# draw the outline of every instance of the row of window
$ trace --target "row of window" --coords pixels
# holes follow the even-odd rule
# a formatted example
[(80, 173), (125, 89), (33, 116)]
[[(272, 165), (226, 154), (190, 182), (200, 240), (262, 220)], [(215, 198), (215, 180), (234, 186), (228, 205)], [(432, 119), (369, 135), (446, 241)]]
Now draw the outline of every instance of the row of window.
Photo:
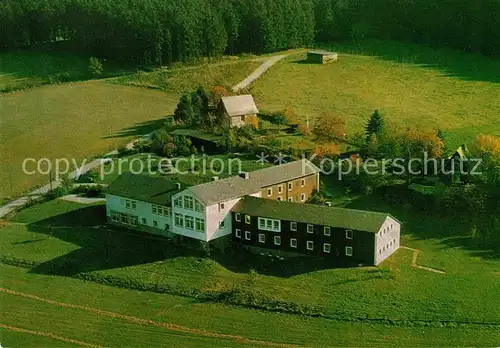
[(386, 251), (387, 250), (389, 250), (389, 248), (396, 247), (396, 239), (394, 238), (388, 243), (384, 246), (378, 250), (379, 254), (380, 254)]
[(393, 229), (393, 224), (391, 224), (387, 226), (381, 231), (380, 231), (378, 235), (380, 236), (384, 235)]
[[(278, 193), (282, 193), (283, 189), (283, 185), (278, 185), (277, 187)], [(288, 185), (288, 191), (291, 191), (293, 188), (293, 182), (289, 182)], [(300, 186), (303, 187), (305, 186), (305, 179), (301, 179), (301, 181)], [(268, 195), (271, 196), (272, 194), (272, 188), (268, 188), (267, 191)]]
[[(137, 226), (138, 224), (138, 217), (133, 215), (129, 215), (124, 213), (113, 212), (111, 213), (112, 219), (112, 221), (133, 226)], [(147, 219), (143, 216), (140, 221), (142, 225), (147, 225)], [(159, 228), (159, 226), (158, 221), (154, 220), (151, 222), (153, 223), (153, 227), (158, 228)], [(164, 228), (167, 232), (171, 229), (169, 224), (165, 224)]]
[(203, 208), (202, 204), (192, 197), (188, 196), (180, 196), (175, 199), (173, 203), (175, 208), (176, 207), (181, 208), (189, 210), (193, 210), (197, 212), (203, 212)]
[(135, 210), (137, 205), (137, 201), (132, 200), (128, 199), (125, 199), (121, 198), (120, 200), (120, 204), (127, 209)]
[(281, 221), (279, 220), (258, 217), (258, 223), (259, 229), (264, 230), (266, 230), (274, 232), (280, 232), (281, 230)]
[[(331, 253), (331, 243), (323, 243), (323, 253)], [(353, 250), (352, 246), (345, 246), (345, 256), (352, 256)], [(259, 243), (266, 243), (266, 235), (262, 233), (258, 234), (258, 239)], [(314, 241), (306, 241), (306, 250), (314, 250)], [(281, 245), (281, 236), (273, 236), (273, 240), (274, 244), (278, 246)], [(297, 248), (297, 238), (290, 238), (290, 247)], [(253, 234), (249, 231), (245, 231), (244, 238), (246, 240), (251, 240)], [(242, 231), (239, 229), (235, 229), (235, 236), (240, 239), (242, 238)]]
[[(307, 201), (306, 200), (306, 196), (303, 192), (301, 195), (300, 201), (303, 202)], [(293, 197), (289, 197), (288, 200), (289, 202), (293, 202)], [(282, 197), (280, 196), (278, 196), (277, 199), (278, 201), (282, 201)]]
[(195, 230), (198, 232), (204, 232), (205, 228), (205, 223), (204, 219), (200, 218), (196, 218), (192, 217), (192, 216), (175, 213), (174, 216), (174, 222), (175, 226), (182, 227), (191, 230)]
[(154, 205), (153, 203), (152, 208), (152, 214), (160, 216), (172, 217), (172, 211), (171, 207), (169, 207), (158, 205)]

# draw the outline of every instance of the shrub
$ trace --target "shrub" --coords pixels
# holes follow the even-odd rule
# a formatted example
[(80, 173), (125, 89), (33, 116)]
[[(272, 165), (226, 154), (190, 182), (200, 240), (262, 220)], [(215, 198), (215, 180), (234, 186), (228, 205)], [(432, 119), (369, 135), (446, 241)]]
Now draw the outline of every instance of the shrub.
[(299, 124), (298, 127), (299, 132), (303, 135), (306, 136), (308, 136), (312, 134), (311, 130), (306, 126), (308, 125), (303, 124)]
[(97, 58), (95, 57), (90, 57), (89, 62), (89, 66), (88, 68), (91, 75), (91, 76), (96, 77), (98, 77), (102, 75), (104, 70), (102, 62)]

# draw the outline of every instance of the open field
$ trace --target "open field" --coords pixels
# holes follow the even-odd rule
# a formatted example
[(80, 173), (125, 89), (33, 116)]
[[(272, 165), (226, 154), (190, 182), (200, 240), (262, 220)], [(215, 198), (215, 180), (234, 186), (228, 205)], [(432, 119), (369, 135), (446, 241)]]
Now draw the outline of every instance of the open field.
[[(499, 257), (473, 246), (466, 230), (456, 222), (428, 218), (423, 223), (421, 216), (392, 211), (389, 207), (378, 207), (396, 214), (402, 220), (405, 234), (401, 244), (422, 250), (416, 263), (446, 272), (441, 274), (426, 271), (411, 266), (412, 252), (403, 248), (377, 268), (331, 268), (321, 260), (299, 259), (282, 262), (270, 260), (266, 257), (250, 256), (240, 252), (216, 255), (211, 259), (146, 235), (129, 234), (85, 227), (66, 227), (69, 221), (78, 221), (78, 216), (87, 216), (85, 224), (103, 224), (104, 206), (87, 207), (72, 203), (53, 201), (31, 207), (18, 214), (12, 222), (28, 224), (3, 227), (1, 244), (2, 256), (36, 262), (31, 272), (39, 274), (78, 276), (84, 273), (96, 279), (118, 279), (142, 283), (146, 288), (154, 288), (160, 285), (170, 294), (207, 294), (229, 290), (235, 287), (250, 287), (253, 294), (259, 298), (275, 299), (320, 309), (323, 313), (343, 318), (387, 318), (393, 320), (421, 320), (454, 321), (471, 320), (500, 321), (500, 308), (491, 305), (497, 302), (500, 291), (498, 276), (500, 261)], [(256, 270), (257, 276), (249, 276), (250, 269)], [(54, 216), (55, 211), (60, 211), (59, 216)], [(420, 217), (421, 224), (414, 225)]]
[(181, 67), (170, 70), (157, 70), (153, 72), (140, 72), (108, 80), (109, 82), (133, 86), (158, 89), (170, 92), (180, 93), (189, 92), (201, 85), (208, 89), (217, 86), (224, 86), (229, 89), (236, 84), (262, 64), (262, 62), (250, 60), (240, 61), (236, 60), (234, 61), (225, 61), (217, 63), (209, 63), (194, 67)]
[[(1, 95), (2, 109), (0, 135), (2, 141), (0, 155), (2, 166), (0, 170), (0, 198), (16, 195), (27, 190), (34, 185), (49, 181), (48, 175), (23, 175), (22, 165), (24, 158), (49, 158), (52, 162), (57, 158), (75, 158), (80, 165), (83, 159), (88, 159), (124, 145), (133, 138), (147, 133), (162, 125), (164, 117), (173, 113), (179, 97), (176, 88), (171, 88), (176, 91), (165, 92), (112, 84), (105, 81), (90, 81), (85, 82), (46, 86), (26, 91)], [(214, 75), (222, 81), (228, 73), (228, 81), (238, 81), (244, 78), (248, 70), (252, 70), (253, 62), (237, 63), (239, 68), (235, 70), (225, 66), (208, 68), (204, 67), (172, 73), (170, 77), (175, 85), (189, 86), (193, 88), (204, 81), (214, 82)], [(245, 69), (247, 63), (251, 68)], [(34, 170), (28, 166), (28, 170)]]
[(326, 65), (303, 63), (304, 53), (292, 55), (278, 64), (255, 83), (253, 90), (260, 110), (278, 111), (289, 105), (300, 115), (314, 119), (319, 112), (330, 110), (346, 118), (349, 134), (362, 130), (374, 109), (379, 109), (387, 120), (401, 126), (414, 125), (439, 128), (443, 130), (451, 148), (470, 141), (480, 133), (500, 135), (500, 123), (498, 119), (500, 112), (500, 81), (498, 77), (500, 61), (485, 57), (444, 50), (436, 50), (420, 46), (381, 41), (369, 41), (356, 45), (338, 45), (325, 48), (340, 52), (339, 62)]
[[(374, 324), (344, 323), (327, 320), (241, 309), (217, 304), (197, 302), (187, 298), (121, 289), (67, 278), (35, 274), (22, 268), (0, 265), (2, 281), (0, 297), (3, 307), (0, 324), (18, 327), (26, 330), (47, 332), (57, 336), (97, 345), (120, 346), (124, 344), (128, 346), (175, 347), (179, 346), (196, 347), (220, 346), (225, 347), (247, 346), (251, 347), (272, 346), (281, 343), (298, 346), (358, 346), (362, 345), (379, 346), (468, 346), (472, 345), (491, 346), (497, 343), (498, 333), (496, 328), (492, 328), (462, 325), (456, 328), (414, 327), (400, 327)], [(2, 345), (8, 347), (44, 346), (49, 347), (71, 346), (61, 341), (26, 333), (17, 333), (1, 329), (0, 334)], [(154, 320), (147, 323), (139, 319)]]

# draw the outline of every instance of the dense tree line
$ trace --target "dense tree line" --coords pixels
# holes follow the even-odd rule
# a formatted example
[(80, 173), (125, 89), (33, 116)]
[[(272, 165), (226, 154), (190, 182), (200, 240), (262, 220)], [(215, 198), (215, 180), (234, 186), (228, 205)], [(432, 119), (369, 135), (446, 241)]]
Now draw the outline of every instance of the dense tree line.
[(180, 1), (154, 0), (5, 0), (0, 2), (0, 49), (12, 49), (59, 41), (67, 49), (115, 59), (119, 58), (127, 61), (167, 63), (171, 61), (187, 60), (203, 56), (218, 56), (224, 53), (249, 52), (266, 52), (308, 45), (315, 41), (328, 41), (364, 37), (386, 38), (445, 46), (492, 55), (500, 55), (500, 0), (456, 0), (452, 1), (434, 0), (381, 0), (377, 1), (361, 0), (184, 0)]

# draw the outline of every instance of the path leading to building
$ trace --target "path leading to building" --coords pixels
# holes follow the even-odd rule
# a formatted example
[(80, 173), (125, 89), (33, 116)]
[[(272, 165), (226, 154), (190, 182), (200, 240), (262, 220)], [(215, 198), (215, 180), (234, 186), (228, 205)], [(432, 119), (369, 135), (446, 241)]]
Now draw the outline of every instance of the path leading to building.
[(276, 55), (278, 56), (274, 56), (267, 60), (247, 77), (242, 81), (232, 88), (233, 92), (238, 92), (238, 91), (247, 87), (257, 79), (272, 66), (282, 59), (286, 57), (288, 55)]
[(24, 298), (44, 303), (61, 307), (83, 310), (98, 315), (123, 320), (133, 324), (148, 326), (160, 327), (172, 331), (206, 337), (223, 339), (225, 340), (246, 343), (256, 346), (289, 347), (297, 347), (291, 345), (259, 340), (255, 340), (236, 335), (228, 334), (223, 334), (215, 332), (202, 330), (165, 322), (161, 322), (117, 313), (86, 306), (78, 305), (70, 303), (66, 303), (40, 297), (30, 294), (16, 291), (4, 288), (0, 288), (0, 292), (6, 294)]
[(421, 266), (417, 264), (417, 260), (418, 256), (422, 251), (421, 250), (403, 246), (400, 247), (409, 250), (413, 252), (411, 264), (412, 267), (435, 273), (441, 274), (445, 274), (447, 272), (429, 267)]
[[(56, 180), (29, 193), (25, 196), (21, 197), (9, 202), (5, 205), (0, 207), (0, 219), (21, 208), (33, 199), (36, 199), (50, 191), (50, 190), (58, 187), (62, 184)], [(249, 76), (232, 88), (236, 92), (247, 87), (257, 79), (272, 66), (287, 56), (287, 54), (283, 54), (281, 55), (273, 56), (265, 60), (263, 64), (249, 75)], [(92, 169), (101, 166), (103, 161), (110, 160), (105, 157), (117, 155), (119, 151), (115, 150), (106, 154), (103, 159), (97, 159), (87, 164), (78, 170), (69, 174), (69, 178), (72, 179), (87, 172)], [(140, 140), (145, 140), (151, 137), (152, 133), (148, 133), (130, 142), (126, 146), (127, 149), (133, 149), (135, 143)], [(255, 60), (261, 61), (266, 58), (259, 58)]]

